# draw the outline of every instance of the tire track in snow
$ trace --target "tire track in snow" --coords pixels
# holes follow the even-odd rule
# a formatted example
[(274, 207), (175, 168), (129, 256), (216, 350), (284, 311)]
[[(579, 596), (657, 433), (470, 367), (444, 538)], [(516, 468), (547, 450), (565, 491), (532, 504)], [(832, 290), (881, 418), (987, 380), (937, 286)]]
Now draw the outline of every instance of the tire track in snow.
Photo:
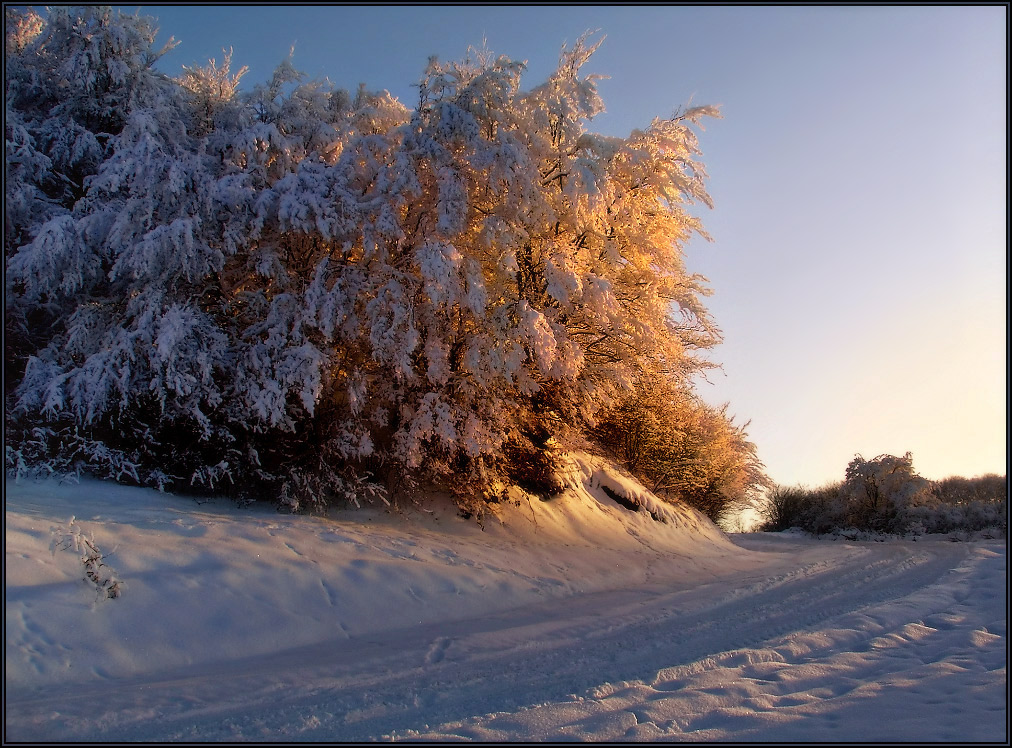
[(500, 711), (513, 711), (589, 692), (603, 682), (639, 680), (657, 683), (662, 670), (687, 666), (812, 627), (883, 602), (902, 598), (938, 582), (962, 563), (968, 553), (967, 544), (893, 544), (831, 545), (801, 546), (797, 558), (770, 553), (770, 577), (758, 577), (754, 571), (688, 588), (668, 589), (656, 581), (644, 587), (578, 595), (474, 619), (422, 626), (333, 641), (245, 661), (201, 666), (122, 684), (95, 683), (82, 695), (69, 688), (7, 701), (8, 729), (45, 726), (50, 737), (109, 736), (117, 739), (216, 740), (265, 735), (356, 741)]

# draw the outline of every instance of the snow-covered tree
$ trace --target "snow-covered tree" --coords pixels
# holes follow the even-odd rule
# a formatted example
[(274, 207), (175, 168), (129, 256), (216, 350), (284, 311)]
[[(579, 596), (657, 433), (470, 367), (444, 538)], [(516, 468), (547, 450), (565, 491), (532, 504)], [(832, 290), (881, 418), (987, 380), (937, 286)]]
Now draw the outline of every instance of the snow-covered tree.
[(734, 512), (758, 503), (764, 491), (772, 487), (754, 444), (747, 437), (748, 422), (739, 426), (728, 413), (728, 404), (718, 408), (708, 405), (684, 385), (673, 386), (670, 380), (655, 375), (641, 379), (629, 395), (607, 413), (594, 433), (623, 465), (657, 495), (668, 500), (683, 501), (701, 510), (717, 524), (728, 521)]
[(205, 412), (222, 401), (220, 386), (228, 366), (227, 337), (199, 302), (205, 280), (223, 266), (224, 249), (214, 215), (220, 201), (211, 163), (187, 132), (179, 86), (152, 68), (159, 55), (152, 47), (156, 31), (148, 19), (98, 8), (53, 9), (42, 32), (21, 51), (23, 74), (17, 96), (8, 96), (8, 106), (34, 125), (35, 137), (61, 177), (62, 191), (53, 197), (60, 209), (25, 233), (33, 238), (8, 255), (6, 264), (8, 328), (21, 325), (35, 350), (27, 359), (13, 405), (16, 412), (41, 414), (52, 421), (65, 445), (79, 439), (116, 446), (114, 453), (130, 448), (129, 461), (144, 461), (144, 449), (154, 444), (170, 426), (186, 421), (206, 439), (214, 430)]
[(683, 246), (702, 226), (687, 210), (691, 203), (709, 204), (693, 126), (716, 110), (693, 108), (622, 139), (592, 134), (587, 123), (603, 109), (593, 77), (580, 72), (596, 47), (580, 38), (545, 84), (522, 90), (524, 64), (482, 51), (450, 64), (431, 58), (419, 83), (419, 105), (411, 111), (385, 92), (348, 92), (304, 77), (288, 58), (264, 84), (242, 93), (230, 56), (172, 79), (155, 72), (154, 28), (145, 18), (89, 8), (53, 10), (45, 23), (27, 13), (8, 24), (7, 149), (9, 163), (6, 330), (18, 331), (8, 408), (9, 462), (76, 460), (145, 481), (274, 493), (293, 509), (378, 492), (371, 485), (424, 475), (463, 487), (461, 501), (477, 512), (520, 475), (550, 484), (552, 450), (589, 427), (638, 380), (655, 376), (680, 387), (707, 361), (699, 355), (720, 338), (702, 302), (706, 281), (684, 269)]
[(849, 526), (876, 531), (893, 532), (905, 527), (905, 514), (914, 508), (933, 505), (938, 501), (932, 491), (932, 484), (914, 471), (911, 452), (901, 457), (885, 454), (869, 460), (857, 455), (847, 466), (843, 487), (840, 494), (845, 521)]
[(232, 49), (226, 53), (223, 49), (224, 59), (220, 68), (215, 59), (209, 60), (207, 65), (200, 67), (191, 67), (183, 66), (183, 73), (178, 80), (180, 84), (189, 94), (193, 118), (190, 133), (199, 136), (210, 132), (217, 128), (228, 127), (228, 122), (222, 119), (224, 113), (230, 110), (235, 112), (239, 89), (239, 81), (248, 71), (248, 67), (244, 66), (236, 73), (231, 72)]

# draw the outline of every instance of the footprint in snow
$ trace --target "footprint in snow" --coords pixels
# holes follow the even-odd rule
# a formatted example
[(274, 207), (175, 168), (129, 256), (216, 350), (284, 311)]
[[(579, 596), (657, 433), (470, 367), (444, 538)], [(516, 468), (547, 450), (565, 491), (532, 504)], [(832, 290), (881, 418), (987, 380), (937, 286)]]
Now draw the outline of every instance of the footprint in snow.
[(444, 659), (446, 651), (452, 642), (452, 638), (440, 637), (433, 642), (428, 651), (425, 657), (426, 664), (435, 664), (440, 662)]

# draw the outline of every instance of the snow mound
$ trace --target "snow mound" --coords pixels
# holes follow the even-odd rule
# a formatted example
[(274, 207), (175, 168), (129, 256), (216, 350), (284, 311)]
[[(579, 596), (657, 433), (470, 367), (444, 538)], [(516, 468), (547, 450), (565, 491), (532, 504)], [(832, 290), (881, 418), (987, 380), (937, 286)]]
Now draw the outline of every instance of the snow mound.
[[(612, 547), (642, 548), (703, 551), (706, 546), (722, 550), (734, 548), (727, 536), (701, 512), (685, 504), (662, 501), (633, 478), (602, 457), (577, 451), (562, 458), (557, 478), (567, 488), (561, 495), (545, 501), (527, 496), (517, 489), (511, 489), (513, 495), (527, 500), (542, 537), (533, 540), (566, 540), (578, 543), (608, 544)], [(518, 533), (522, 512), (502, 512), (502, 520), (514, 533)]]
[[(430, 495), (400, 507), (333, 510), (328, 517), (284, 514), (268, 506), (239, 507), (225, 498), (206, 501), (87, 479), (73, 485), (54, 480), (6, 482), (6, 683), (19, 691), (175, 669), (199, 662), (224, 662), (425, 624), (456, 621), (573, 595), (650, 583), (654, 578), (713, 576), (741, 564), (750, 553), (736, 546), (700, 513), (686, 506), (665, 504), (599, 457), (576, 453), (565, 460), (566, 491), (546, 501), (512, 488), (494, 520), (482, 524), (462, 518), (446, 496)], [(95, 579), (115, 585), (119, 596), (110, 599)]]

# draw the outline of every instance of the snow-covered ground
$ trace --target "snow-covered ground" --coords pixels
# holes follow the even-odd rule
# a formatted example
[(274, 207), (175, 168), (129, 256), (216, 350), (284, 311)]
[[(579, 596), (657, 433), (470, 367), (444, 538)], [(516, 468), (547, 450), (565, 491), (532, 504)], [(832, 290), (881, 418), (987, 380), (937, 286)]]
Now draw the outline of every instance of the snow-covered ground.
[[(332, 513), (330, 518), (281, 515), (266, 507), (239, 509), (226, 499), (207, 502), (93, 481), (6, 483), (5, 740), (218, 741), (423, 740), (1007, 741), (1006, 542), (939, 539), (851, 543), (787, 534), (724, 535), (691, 509), (663, 504), (589, 455), (572, 460), (569, 492), (547, 502), (516, 495), (499, 522), (463, 520), (438, 496), (391, 513), (377, 508)], [(102, 597), (71, 544), (75, 531), (92, 538), (105, 566), (91, 568), (99, 581), (119, 583), (117, 598)], [(610, 494), (642, 505), (637, 513), (618, 504)]]

